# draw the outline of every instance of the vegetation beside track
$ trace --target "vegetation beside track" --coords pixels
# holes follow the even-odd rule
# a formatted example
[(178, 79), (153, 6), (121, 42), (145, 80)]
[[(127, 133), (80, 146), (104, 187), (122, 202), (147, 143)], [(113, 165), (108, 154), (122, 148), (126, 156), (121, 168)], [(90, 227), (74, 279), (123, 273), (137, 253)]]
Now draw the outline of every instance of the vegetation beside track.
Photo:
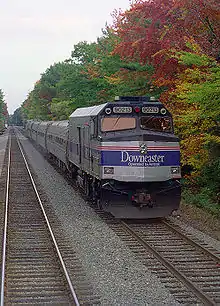
[(193, 1), (187, 0), (182, 1), (158, 0), (146, 1), (136, 0), (125, 12), (114, 12), (112, 25), (106, 26), (101, 36), (96, 41), (91, 43), (84, 41), (75, 45), (70, 57), (64, 61), (50, 66), (42, 75), (22, 105), (11, 118), (11, 122), (18, 122), (18, 118), (48, 120), (65, 120), (77, 107), (103, 103), (108, 100), (112, 100), (116, 95), (150, 95), (159, 98), (169, 109), (173, 113), (176, 133), (181, 138), (181, 154), (184, 190), (183, 195), (185, 201), (207, 209), (219, 217), (220, 207), (220, 90), (219, 84), (220, 80), (220, 42), (219, 9), (215, 2), (198, 0)]

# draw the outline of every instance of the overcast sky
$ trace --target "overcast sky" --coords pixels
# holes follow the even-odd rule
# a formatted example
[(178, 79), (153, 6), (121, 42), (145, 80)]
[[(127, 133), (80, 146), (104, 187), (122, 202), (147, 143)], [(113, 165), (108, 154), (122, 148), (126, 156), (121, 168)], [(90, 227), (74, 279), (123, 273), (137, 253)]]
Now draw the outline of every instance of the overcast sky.
[(121, 8), (123, 10), (129, 8), (130, 0), (96, 0), (88, 1), (64, 0), (60, 1), (56, 0), (0, 0), (0, 88), (5, 92), (5, 99), (8, 106), (9, 113), (12, 114), (15, 109), (21, 105), (30, 90), (32, 90), (35, 82), (40, 79), (40, 74), (44, 72), (49, 66), (55, 62), (61, 61), (69, 57), (74, 45), (80, 41), (86, 40), (87, 42), (95, 41), (97, 37), (101, 35), (101, 29), (105, 27), (106, 22), (111, 23), (112, 19), (111, 14), (113, 10)]

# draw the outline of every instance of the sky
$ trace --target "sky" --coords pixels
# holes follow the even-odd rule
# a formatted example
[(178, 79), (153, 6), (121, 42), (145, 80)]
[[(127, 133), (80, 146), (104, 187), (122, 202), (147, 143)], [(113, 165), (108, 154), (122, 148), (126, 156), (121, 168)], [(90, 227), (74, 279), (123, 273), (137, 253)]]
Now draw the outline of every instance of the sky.
[(0, 11), (0, 88), (3, 90), (9, 113), (12, 114), (16, 108), (18, 108), (33, 88), (36, 81), (40, 79), (40, 75), (52, 64), (69, 58), (74, 45), (81, 41), (95, 42), (97, 37), (101, 36), (101, 29), (104, 28), (106, 23), (111, 24), (113, 20), (111, 16), (112, 10), (121, 8), (123, 11), (129, 8), (130, 4), (130, 0), (86, 0), (82, 1), (70, 0), (64, 0), (60, 1), (56, 0), (1, 0)]

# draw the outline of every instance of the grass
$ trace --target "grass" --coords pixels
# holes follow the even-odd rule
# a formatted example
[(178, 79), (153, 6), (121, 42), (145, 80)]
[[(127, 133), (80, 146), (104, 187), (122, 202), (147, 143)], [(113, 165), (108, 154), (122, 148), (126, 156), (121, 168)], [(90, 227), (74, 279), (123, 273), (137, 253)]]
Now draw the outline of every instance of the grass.
[(184, 187), (186, 188), (183, 188), (182, 197), (184, 202), (190, 204), (208, 211), (210, 213), (214, 215), (215, 217), (220, 218), (220, 206), (217, 202), (217, 199), (215, 202), (215, 196), (213, 196), (213, 192), (208, 187), (204, 187), (199, 190), (196, 191), (192, 189), (188, 188)]

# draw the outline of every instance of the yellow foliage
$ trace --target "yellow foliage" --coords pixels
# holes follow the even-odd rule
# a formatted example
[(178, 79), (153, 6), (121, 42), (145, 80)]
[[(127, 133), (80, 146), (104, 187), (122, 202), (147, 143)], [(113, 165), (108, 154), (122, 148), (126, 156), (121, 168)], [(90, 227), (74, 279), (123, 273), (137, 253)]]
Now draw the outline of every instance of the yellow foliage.
[(116, 77), (110, 76), (112, 77), (105, 76), (104, 78), (110, 83), (108, 84), (112, 84), (116, 85), (120, 83), (121, 81), (120, 77)]
[(202, 53), (201, 47), (198, 44), (193, 37), (184, 36), (184, 40), (186, 44), (186, 46), (196, 53)]

